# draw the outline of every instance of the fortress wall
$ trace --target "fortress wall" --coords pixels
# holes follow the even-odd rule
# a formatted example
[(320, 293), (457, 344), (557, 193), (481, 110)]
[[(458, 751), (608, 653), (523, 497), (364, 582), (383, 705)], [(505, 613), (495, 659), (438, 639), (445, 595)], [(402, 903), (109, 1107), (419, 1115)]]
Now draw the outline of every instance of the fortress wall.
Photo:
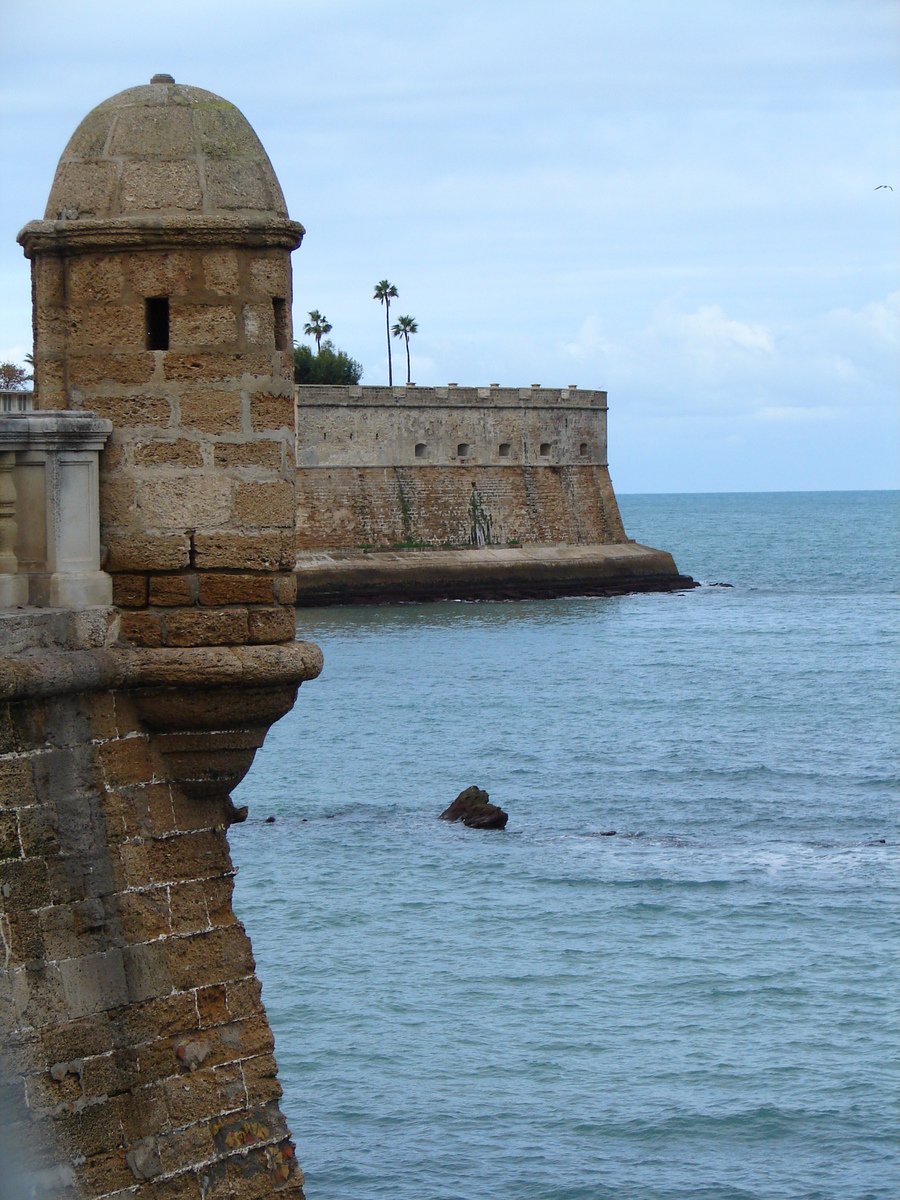
[[(301, 1195), (294, 1150), (281, 1112), (273, 1049), (249, 942), (231, 907), (233, 869), (225, 833), (235, 813), (224, 788), (182, 782), (196, 774), (147, 726), (160, 695), (175, 727), (188, 690), (171, 663), (162, 665), (174, 685), (163, 690), (134, 685), (160, 671), (151, 651), (122, 652), (114, 647), (117, 619), (110, 609), (69, 615), (76, 637), (56, 612), (47, 615), (44, 651), (37, 638), (6, 665), (0, 697), (0, 875), (4, 884), (0, 925), (0, 1017), (5, 1033), (2, 1101), (9, 1134), (27, 1161), (35, 1196), (123, 1196), (152, 1200), (201, 1200), (201, 1196)], [(43, 623), (33, 614), (1, 620), (10, 645)], [(223, 697), (206, 684), (207, 724), (221, 726)], [(192, 677), (205, 671), (196, 651), (183, 652), (182, 673)], [(231, 731), (231, 745), (246, 743), (246, 733)], [(197, 749), (197, 733), (180, 747)], [(297, 684), (280, 701), (289, 705)], [(251, 693), (238, 700), (252, 707)]]
[(454, 546), (528, 544), (593, 544), (625, 541), (624, 532), (606, 468), (597, 466), (511, 467), (467, 467), (321, 468), (298, 471), (297, 546), (299, 551), (409, 545)]
[(606, 464), (606, 393), (598, 391), (496, 388), (381, 388), (306, 386), (296, 389), (297, 433), (297, 546), (299, 551), (404, 545), (593, 544), (626, 540)]
[(606, 392), (534, 388), (380, 387), (305, 385), (296, 389), (297, 467), (347, 467), (445, 465), (517, 465), (606, 464)]

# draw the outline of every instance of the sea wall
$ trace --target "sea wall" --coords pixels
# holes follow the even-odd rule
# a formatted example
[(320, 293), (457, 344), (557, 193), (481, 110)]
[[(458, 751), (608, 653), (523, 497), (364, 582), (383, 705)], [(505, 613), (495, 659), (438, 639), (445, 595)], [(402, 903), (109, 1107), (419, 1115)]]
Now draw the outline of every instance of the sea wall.
[(484, 466), (442, 467), (327, 468), (297, 471), (297, 547), (300, 552), (322, 549), (364, 549), (407, 546), (457, 547), (486, 545), (611, 543), (625, 539), (607, 468), (571, 466), (537, 468)]
[(575, 389), (458, 388), (452, 385), (440, 388), (383, 388), (304, 386), (296, 389), (297, 451), (297, 546), (299, 551), (406, 546), (504, 546), (520, 544), (604, 544), (626, 541), (606, 462), (606, 393)]
[(295, 389), (297, 448), (296, 496), (297, 598), (301, 605), (462, 598), (520, 598), (673, 589), (693, 586), (666, 552), (634, 544), (625, 534), (607, 463), (607, 393), (575, 388), (461, 388), (453, 384), (437, 388), (302, 386)]
[(180, 1198), (301, 1194), (293, 1146), (281, 1113), (273, 1047), (248, 940), (230, 905), (234, 874), (225, 831), (237, 815), (227, 793), (248, 766), (270, 722), (292, 705), (300, 678), (311, 678), (321, 666), (318, 651), (311, 646), (143, 650), (120, 645), (120, 617), (113, 608), (31, 611), (0, 613), (0, 1021), (3, 1031), (0, 1101), (8, 1135), (23, 1154), (30, 1196)]

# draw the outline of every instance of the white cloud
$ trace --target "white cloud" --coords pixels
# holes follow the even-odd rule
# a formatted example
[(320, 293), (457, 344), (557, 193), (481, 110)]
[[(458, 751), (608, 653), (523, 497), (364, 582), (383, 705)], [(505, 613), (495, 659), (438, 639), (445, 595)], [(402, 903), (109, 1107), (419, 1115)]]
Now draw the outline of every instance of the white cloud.
[(647, 334), (650, 341), (657, 341), (667, 347), (670, 361), (681, 364), (682, 370), (687, 369), (704, 388), (723, 384), (734, 377), (758, 373), (759, 366), (774, 355), (774, 340), (772, 332), (764, 324), (741, 321), (728, 316), (717, 303), (687, 313), (667, 312), (661, 315)]
[(602, 357), (607, 359), (619, 352), (619, 348), (604, 331), (603, 321), (595, 314), (590, 314), (582, 322), (574, 339), (560, 344), (561, 352), (577, 361), (582, 362)]
[(844, 331), (872, 344), (891, 349), (900, 348), (900, 289), (888, 295), (884, 300), (873, 301), (856, 310), (843, 307), (835, 309), (828, 313), (825, 320), (836, 332)]
[(770, 354), (774, 351), (772, 333), (762, 324), (752, 324), (729, 318), (718, 305), (709, 305), (687, 314), (674, 314), (660, 323), (660, 328), (665, 332), (680, 336), (701, 355), (714, 356), (737, 349)]

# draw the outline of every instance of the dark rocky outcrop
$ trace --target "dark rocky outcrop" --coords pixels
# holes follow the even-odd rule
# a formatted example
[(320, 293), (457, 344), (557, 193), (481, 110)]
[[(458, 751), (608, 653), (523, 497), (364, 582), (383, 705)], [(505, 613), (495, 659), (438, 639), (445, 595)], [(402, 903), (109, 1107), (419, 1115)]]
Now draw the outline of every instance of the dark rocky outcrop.
[(441, 820), (460, 821), (468, 827), (479, 829), (504, 829), (508, 820), (508, 814), (498, 806), (489, 802), (489, 795), (486, 791), (475, 786), (470, 786), (462, 791), (452, 803), (440, 815)]

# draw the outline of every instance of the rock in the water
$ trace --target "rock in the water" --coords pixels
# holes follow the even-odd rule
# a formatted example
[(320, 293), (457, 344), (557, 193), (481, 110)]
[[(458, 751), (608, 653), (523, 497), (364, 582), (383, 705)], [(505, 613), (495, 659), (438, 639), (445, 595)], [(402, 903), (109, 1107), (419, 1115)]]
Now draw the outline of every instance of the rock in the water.
[(489, 801), (489, 795), (486, 791), (475, 786), (471, 786), (462, 791), (457, 797), (440, 815), (440, 819), (451, 821), (461, 821), (466, 827), (481, 829), (504, 829), (508, 820), (508, 813)]
[(271, 815), (266, 818), (264, 823), (268, 824), (272, 824), (276, 823), (276, 817)]

